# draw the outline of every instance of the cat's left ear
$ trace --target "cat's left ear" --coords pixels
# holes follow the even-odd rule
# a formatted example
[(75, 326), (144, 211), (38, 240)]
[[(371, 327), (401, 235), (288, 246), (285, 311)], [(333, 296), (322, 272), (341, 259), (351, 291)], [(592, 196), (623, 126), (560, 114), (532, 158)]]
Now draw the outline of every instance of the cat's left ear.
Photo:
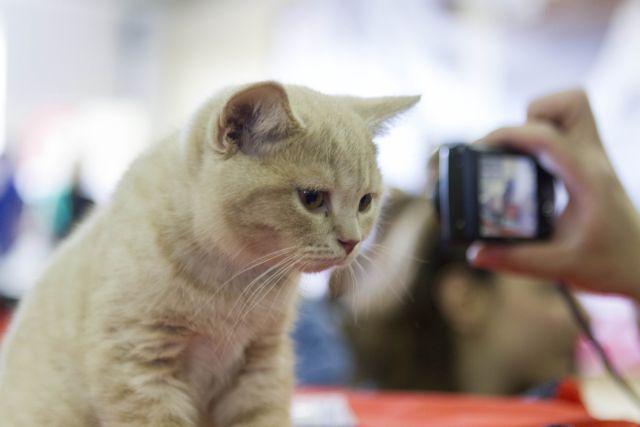
[(216, 150), (223, 154), (232, 154), (238, 151), (252, 155), (262, 154), (269, 147), (280, 140), (284, 139), (301, 128), (300, 124), (295, 118), (292, 112), (287, 94), (283, 86), (275, 82), (263, 82), (245, 88), (234, 94), (226, 103), (218, 121), (218, 130), (214, 143)]
[(367, 98), (348, 98), (348, 102), (353, 110), (361, 117), (363, 118), (374, 135), (380, 135), (385, 133), (388, 124), (398, 115), (412, 107), (422, 98), (419, 96), (405, 96), (389, 97)]

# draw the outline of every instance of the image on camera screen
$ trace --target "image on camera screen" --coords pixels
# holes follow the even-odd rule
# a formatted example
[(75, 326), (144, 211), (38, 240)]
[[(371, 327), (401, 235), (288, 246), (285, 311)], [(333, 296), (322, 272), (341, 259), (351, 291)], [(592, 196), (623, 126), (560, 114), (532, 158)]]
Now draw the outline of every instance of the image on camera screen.
[(482, 155), (479, 160), (479, 220), (481, 237), (515, 238), (531, 238), (537, 235), (537, 181), (536, 166), (533, 160), (529, 157), (507, 154), (499, 155)]

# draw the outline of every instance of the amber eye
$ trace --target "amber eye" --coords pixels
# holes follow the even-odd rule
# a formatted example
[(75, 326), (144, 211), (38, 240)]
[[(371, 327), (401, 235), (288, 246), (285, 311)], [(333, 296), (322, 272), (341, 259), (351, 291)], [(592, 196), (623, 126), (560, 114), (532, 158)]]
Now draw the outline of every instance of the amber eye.
[(371, 203), (372, 199), (372, 195), (373, 194), (369, 193), (364, 195), (361, 199), (359, 203), (359, 211), (361, 212), (365, 212), (369, 207)]
[(325, 202), (325, 193), (321, 191), (311, 190), (299, 190), (298, 192), (301, 201), (306, 208), (310, 210), (315, 210), (323, 206)]

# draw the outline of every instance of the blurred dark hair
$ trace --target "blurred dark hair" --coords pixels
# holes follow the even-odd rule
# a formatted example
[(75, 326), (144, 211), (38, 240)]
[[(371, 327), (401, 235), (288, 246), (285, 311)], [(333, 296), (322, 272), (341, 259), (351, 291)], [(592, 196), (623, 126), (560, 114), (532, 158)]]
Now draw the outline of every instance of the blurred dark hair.
[[(412, 388), (448, 391), (457, 391), (459, 387), (455, 372), (456, 356), (453, 331), (442, 309), (439, 297), (440, 289), (445, 283), (446, 271), (450, 268), (461, 269), (471, 276), (477, 286), (491, 286), (493, 275), (490, 271), (473, 268), (466, 261), (466, 247), (450, 247), (439, 239), (439, 229), (434, 229), (432, 238), (426, 238), (424, 242), (426, 247), (421, 250), (421, 257), (426, 261), (420, 263), (409, 289), (409, 296), (404, 307), (396, 312), (395, 319), (398, 327), (411, 328), (415, 342), (414, 358), (415, 368), (425, 372), (416, 379)], [(408, 376), (407, 381), (412, 381)]]
[[(363, 316), (356, 322), (352, 314), (345, 319), (345, 328), (354, 348), (356, 366), (355, 383), (360, 384), (373, 382), (375, 386), (385, 389), (428, 390), (454, 392), (460, 390), (455, 372), (456, 356), (453, 331), (440, 305), (439, 294), (447, 268), (461, 269), (472, 276), (479, 286), (491, 286), (493, 277), (491, 272), (470, 267), (466, 262), (465, 247), (450, 247), (441, 241), (438, 227), (431, 214), (429, 219), (419, 232), (420, 242), (414, 255), (415, 271), (406, 287), (407, 293), (393, 309), (379, 314)], [(388, 287), (393, 287), (395, 283), (388, 283)]]

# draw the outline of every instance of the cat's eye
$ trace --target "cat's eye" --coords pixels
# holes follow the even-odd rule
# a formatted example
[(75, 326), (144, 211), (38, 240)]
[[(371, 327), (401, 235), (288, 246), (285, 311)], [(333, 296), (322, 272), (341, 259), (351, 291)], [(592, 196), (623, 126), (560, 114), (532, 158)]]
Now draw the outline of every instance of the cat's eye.
[(371, 204), (372, 200), (372, 195), (371, 193), (367, 193), (360, 199), (359, 206), (359, 212), (363, 212), (367, 211)]
[(302, 203), (307, 209), (311, 210), (315, 210), (321, 208), (325, 203), (325, 192), (321, 191), (313, 190), (298, 190), (299, 197)]

